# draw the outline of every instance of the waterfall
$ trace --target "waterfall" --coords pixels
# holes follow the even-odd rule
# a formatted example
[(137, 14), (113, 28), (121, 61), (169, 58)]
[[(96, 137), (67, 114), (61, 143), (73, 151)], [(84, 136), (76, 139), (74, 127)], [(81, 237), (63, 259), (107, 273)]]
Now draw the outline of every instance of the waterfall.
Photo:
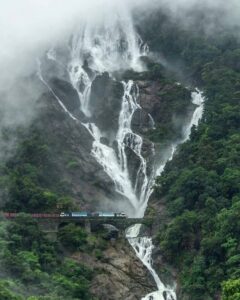
[[(192, 126), (197, 125), (199, 120), (202, 116), (204, 99), (199, 91), (192, 93), (192, 102), (197, 105), (190, 123), (184, 130), (183, 139), (172, 145), (171, 149), (160, 166), (153, 166), (151, 173), (147, 172), (147, 162), (142, 153), (143, 139), (140, 135), (133, 132), (131, 125), (134, 112), (141, 107), (138, 102), (139, 90), (134, 81), (122, 82), (124, 91), (122, 99), (122, 103), (118, 121), (118, 127), (115, 138), (116, 147), (102, 143), (102, 138), (106, 137), (94, 122), (89, 104), (92, 84), (97, 75), (107, 71), (114, 79), (114, 72), (124, 69), (144, 70), (139, 57), (147, 54), (148, 48), (135, 31), (130, 14), (123, 5), (117, 13), (106, 13), (100, 22), (94, 23), (88, 22), (76, 29), (76, 33), (72, 37), (68, 47), (69, 52), (67, 64), (60, 59), (53, 48), (47, 54), (47, 59), (56, 61), (59, 65), (66, 66), (69, 80), (79, 96), (81, 110), (88, 120), (81, 124), (86, 127), (94, 140), (91, 154), (114, 182), (116, 192), (128, 200), (132, 207), (131, 216), (143, 218), (151, 194), (155, 178), (163, 172), (166, 162), (172, 158), (178, 144), (184, 142), (189, 138)], [(155, 280), (157, 290), (146, 296), (142, 300), (176, 300), (175, 287), (168, 287), (163, 284), (152, 265), (152, 251), (154, 247), (151, 237), (138, 237), (141, 225), (136, 225), (128, 229), (126, 235), (137, 256), (147, 268)], [(126, 149), (131, 150), (138, 158), (139, 164), (134, 181), (129, 174), (129, 163)], [(67, 109), (51, 88), (41, 73), (41, 67), (39, 63), (39, 77), (52, 93), (64, 110), (72, 119), (77, 120)], [(149, 115), (152, 128), (156, 127), (154, 119)]]
[[(122, 8), (122, 13), (110, 16), (103, 20), (101, 24), (94, 24), (88, 23), (81, 27), (73, 36), (71, 42), (71, 47), (70, 60), (68, 64), (68, 74), (73, 87), (75, 88), (79, 96), (82, 111), (87, 117), (91, 117), (91, 109), (89, 106), (89, 101), (92, 83), (96, 76), (106, 71), (112, 75), (113, 71), (132, 68), (139, 71), (144, 70), (139, 57), (147, 54), (148, 47), (135, 32), (129, 13)], [(141, 136), (134, 133), (131, 128), (132, 118), (136, 110), (141, 108), (137, 102), (139, 92), (136, 84), (131, 80), (127, 82), (122, 82), (124, 93), (122, 99), (122, 105), (119, 117), (118, 128), (115, 139), (117, 143), (117, 150), (100, 142), (106, 134), (100, 130), (95, 123), (91, 122), (82, 124), (87, 128), (94, 139), (92, 154), (105, 171), (113, 181), (117, 192), (129, 201), (133, 209), (131, 213), (133, 215), (138, 214), (137, 209), (144, 201), (148, 186), (147, 167), (146, 162), (141, 153), (143, 141)], [(130, 148), (140, 160), (140, 164), (137, 174), (135, 183), (132, 183), (129, 173), (129, 168), (127, 159), (126, 148)]]
[(146, 297), (142, 298), (142, 300), (176, 300), (176, 295), (174, 291), (174, 288), (168, 287), (163, 284), (155, 270), (153, 269), (152, 264), (152, 251), (154, 247), (154, 246), (150, 237), (138, 237), (141, 225), (138, 224), (129, 228), (126, 235), (138, 258), (140, 259), (150, 272), (153, 277), (156, 284), (158, 290), (147, 295)]
[[(143, 263), (151, 273), (153, 277), (157, 287), (157, 291), (151, 293), (146, 296), (141, 300), (175, 300), (177, 299), (175, 291), (175, 287), (169, 287), (164, 285), (155, 271), (152, 266), (152, 251), (154, 247), (151, 237), (138, 237), (140, 230), (141, 225), (137, 224), (129, 228), (126, 235), (137, 256)], [(168, 154), (164, 161), (156, 170), (155, 176), (160, 176), (163, 171), (167, 161), (172, 160), (174, 154), (178, 145), (188, 140), (190, 136), (192, 127), (198, 125), (200, 119), (202, 118), (204, 106), (204, 98), (202, 93), (198, 90), (192, 93), (192, 103), (197, 105), (193, 113), (191, 120), (188, 125), (184, 129), (183, 134), (183, 138), (175, 144), (172, 144), (171, 150)], [(145, 207), (147, 207), (147, 203), (151, 194), (151, 190), (149, 190), (148, 197), (145, 198)], [(150, 182), (153, 184), (154, 181)]]
[(192, 127), (198, 125), (199, 121), (202, 117), (204, 108), (204, 98), (202, 92), (200, 92), (197, 88), (195, 92), (192, 92), (192, 103), (197, 106), (193, 114), (190, 124), (189, 124), (184, 128), (183, 133), (184, 138), (182, 142), (186, 141), (190, 136)]
[[(132, 214), (136, 217), (144, 213), (141, 209), (142, 204), (144, 204), (149, 184), (149, 179), (147, 175), (147, 164), (141, 153), (143, 141), (141, 136), (133, 132), (131, 128), (131, 123), (133, 115), (137, 108), (141, 108), (137, 102), (138, 92), (138, 88), (134, 85), (133, 81), (126, 82), (128, 83), (123, 82), (124, 92), (122, 100), (122, 106), (119, 117), (118, 132), (117, 130), (116, 138), (118, 149), (117, 154), (114, 149), (101, 143), (101, 138), (105, 136), (100, 131), (94, 123), (87, 123), (85, 125), (94, 138), (92, 153), (95, 158), (103, 167), (106, 173), (111, 177), (115, 184), (116, 190), (119, 193), (129, 200), (134, 209)], [(140, 164), (138, 171), (137, 172), (136, 181), (133, 185), (129, 173), (128, 161), (126, 151), (126, 147), (130, 148), (139, 158)], [(140, 185), (139, 197), (137, 196), (137, 192)]]
[[(202, 116), (203, 112), (204, 99), (202, 93), (198, 91), (192, 93), (192, 103), (198, 105), (193, 114), (190, 123), (184, 129), (183, 138), (172, 146), (167, 156), (162, 164), (156, 168), (152, 170), (152, 175), (148, 177), (146, 171), (146, 162), (141, 153), (143, 142), (141, 136), (134, 133), (131, 128), (131, 122), (134, 111), (141, 106), (137, 103), (138, 89), (134, 88), (134, 83), (131, 80), (127, 83), (123, 83), (124, 87), (124, 93), (122, 103), (122, 107), (119, 118), (119, 128), (116, 136), (118, 145), (118, 157), (113, 149), (101, 143), (101, 133), (95, 124), (86, 124), (87, 127), (95, 139), (92, 152), (97, 161), (101, 164), (108, 175), (113, 179), (117, 191), (128, 198), (135, 210), (134, 217), (143, 217), (149, 199), (151, 195), (155, 177), (161, 175), (167, 162), (172, 159), (178, 144), (185, 142), (190, 136), (192, 126), (197, 125)], [(157, 291), (150, 293), (141, 300), (176, 300), (175, 287), (165, 286), (160, 279), (152, 265), (152, 251), (154, 247), (151, 237), (138, 237), (141, 225), (138, 224), (128, 229), (126, 236), (130, 244), (133, 248), (137, 256), (147, 268), (153, 277), (157, 287)], [(140, 159), (141, 163), (137, 173), (137, 177), (134, 189), (129, 176), (127, 158), (125, 150), (126, 146), (130, 147)], [(141, 174), (143, 175), (142, 186), (139, 197), (137, 197), (136, 189), (137, 183)]]
[[(141, 108), (137, 101), (138, 100), (139, 90), (136, 84), (131, 80), (127, 82), (122, 82), (124, 91), (121, 110), (119, 116), (118, 130), (115, 137), (117, 144), (117, 151), (110, 146), (103, 144), (100, 139), (105, 136), (93, 122), (84, 124), (94, 138), (92, 154), (105, 171), (114, 182), (116, 191), (128, 199), (133, 208), (132, 215), (136, 217), (143, 217), (152, 189), (157, 169), (153, 169), (152, 174), (147, 175), (147, 163), (145, 159), (142, 155), (142, 150), (143, 140), (141, 136), (133, 132), (131, 128), (132, 118), (136, 110)], [(117, 69), (133, 67), (136, 71), (142, 69), (139, 57), (146, 54), (148, 48), (136, 34), (129, 18), (127, 23), (118, 19), (115, 23), (111, 20), (111, 26), (105, 22), (100, 28), (94, 28), (86, 26), (78, 34), (73, 37), (72, 44), (71, 60), (68, 67), (69, 73), (69, 77), (74, 88), (77, 90), (81, 104), (81, 109), (86, 116), (91, 116), (91, 111), (88, 106), (89, 102), (89, 96), (92, 82), (97, 74), (105, 71), (112, 72)], [(169, 288), (164, 286), (151, 264), (151, 260), (153, 245), (151, 237), (139, 238), (134, 238), (139, 234), (140, 226), (137, 225), (128, 230), (127, 237), (138, 257), (148, 269), (152, 275), (157, 285), (158, 291), (147, 296), (144, 299), (164, 299), (162, 295), (166, 293), (167, 297), (166, 300), (176, 300), (175, 293)], [(140, 163), (135, 182), (132, 182), (129, 173), (128, 159), (126, 152), (126, 148), (130, 148), (139, 159)], [(86, 57), (91, 57), (88, 61), (88, 65), (94, 72), (92, 80), (82, 66), (85, 62)], [(155, 127), (154, 119), (150, 116), (152, 127)]]

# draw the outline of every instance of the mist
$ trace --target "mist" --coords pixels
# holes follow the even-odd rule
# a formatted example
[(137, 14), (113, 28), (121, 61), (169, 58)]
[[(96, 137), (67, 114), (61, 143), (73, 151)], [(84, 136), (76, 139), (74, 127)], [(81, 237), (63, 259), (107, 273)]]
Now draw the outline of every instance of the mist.
[(171, 1), (163, 0), (88, 0), (87, 2), (82, 0), (37, 0), (33, 1), (29, 0), (9, 0), (0, 3), (0, 38), (1, 42), (0, 53), (0, 68), (2, 71), (0, 75), (0, 90), (4, 87), (17, 75), (23, 75), (27, 74), (34, 68), (37, 56), (61, 39), (67, 36), (78, 26), (86, 21), (96, 23), (108, 15), (119, 14), (123, 11), (128, 14), (138, 9), (142, 12), (148, 13), (153, 9), (161, 9), (167, 11), (169, 16), (181, 20), (183, 25), (191, 24), (194, 17), (194, 11), (202, 10), (209, 14), (209, 24), (206, 24), (210, 31), (213, 25), (212, 20), (215, 11), (223, 11), (220, 22), (227, 26), (236, 26), (240, 25), (240, 5), (239, 1), (235, 0), (226, 1), (222, 0), (204, 0), (200, 2), (196, 0), (175, 0)]
[[(194, 22), (195, 16), (195, 12), (202, 11), (207, 17), (205, 27), (205, 31), (210, 34), (214, 33), (216, 15), (219, 23), (227, 28), (231, 28), (239, 34), (238, 27), (240, 24), (240, 4), (238, 0), (230, 0), (227, 2), (223, 0), (204, 0), (200, 2), (196, 0), (103, 0), (90, 0), (86, 1), (80, 0), (22, 0), (18, 1), (14, 0), (9, 0), (0, 2), (0, 39), (1, 43), (0, 50), (0, 101), (1, 105), (0, 110), (0, 133), (3, 127), (8, 127), (28, 126), (36, 113), (34, 103), (44, 90), (34, 85), (26, 84), (25, 79), (37, 72), (37, 59), (42, 56), (44, 52), (52, 47), (59, 42), (68, 40), (72, 33), (76, 31), (87, 22), (97, 27), (102, 21), (109, 17), (122, 15), (121, 20), (135, 18), (140, 18), (145, 17), (153, 11), (162, 10), (171, 18), (177, 21), (182, 26), (186, 26), (192, 30), (191, 26)], [(1, 138), (0, 149), (1, 157), (6, 157), (6, 153), (2, 154), (2, 136)]]

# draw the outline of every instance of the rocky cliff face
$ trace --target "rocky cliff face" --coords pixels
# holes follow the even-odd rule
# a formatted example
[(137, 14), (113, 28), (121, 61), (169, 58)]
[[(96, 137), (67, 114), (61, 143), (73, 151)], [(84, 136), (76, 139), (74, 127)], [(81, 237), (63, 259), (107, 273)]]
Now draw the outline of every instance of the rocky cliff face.
[[(37, 119), (34, 123), (34, 127), (44, 134), (44, 138), (51, 150), (54, 161), (53, 162), (54, 167), (58, 174), (62, 183), (68, 192), (73, 198), (76, 204), (83, 209), (96, 209), (103, 200), (103, 202), (107, 199), (113, 199), (117, 196), (115, 191), (114, 184), (109, 177), (91, 154), (93, 138), (89, 132), (80, 120), (73, 120), (61, 107), (54, 96), (50, 93), (45, 93), (39, 101), (39, 115)], [(71, 107), (70, 98), (66, 104), (66, 107)]]
[[(68, 81), (54, 77), (48, 78), (48, 82), (51, 87), (52, 91), (47, 91), (39, 100), (39, 114), (33, 125), (41, 132), (53, 155), (53, 164), (61, 182), (65, 185), (68, 192), (82, 209), (95, 209), (107, 207), (114, 209), (114, 198), (121, 202), (125, 199), (115, 191), (114, 183), (93, 156), (91, 152), (94, 139), (84, 124), (93, 120), (106, 136), (100, 141), (108, 146), (110, 142), (114, 148), (114, 137), (119, 126), (118, 121), (122, 103), (123, 91), (123, 86), (120, 81), (112, 79), (107, 72), (96, 76), (92, 84), (90, 100), (91, 117), (86, 117), (80, 110), (80, 104), (77, 92)], [(154, 159), (153, 155), (158, 147), (157, 143), (162, 142), (159, 137), (154, 136), (156, 127), (162, 127), (165, 140), (170, 140), (181, 134), (181, 126), (176, 126), (176, 119), (180, 120), (184, 116), (186, 117), (192, 108), (190, 100), (190, 92), (174, 83), (165, 83), (160, 80), (141, 80), (136, 82), (139, 89), (138, 101), (141, 108), (135, 111), (132, 121), (132, 130), (143, 136), (142, 156), (146, 159), (148, 167), (147, 171), (150, 175)], [(140, 162), (138, 156), (127, 146), (126, 151), (128, 157), (130, 178), (135, 182)], [(59, 98), (69, 112), (64, 111), (59, 103)], [(169, 136), (167, 127), (171, 128), (172, 136)], [(155, 141), (155, 151), (151, 140)], [(75, 121), (69, 114), (70, 112), (75, 119)]]
[(155, 289), (155, 285), (151, 276), (147, 270), (136, 257), (132, 249), (126, 240), (120, 240), (110, 243), (108, 249), (104, 251), (101, 260), (95, 258), (85, 253), (77, 253), (73, 255), (73, 258), (80, 262), (84, 261), (88, 266), (97, 270), (97, 274), (94, 278), (91, 285), (91, 293), (100, 300), (139, 300), (152, 290)]
[(107, 72), (106, 72), (101, 75), (98, 75), (95, 79), (92, 84), (91, 92), (90, 101), (89, 105), (92, 116), (91, 117), (100, 130), (104, 132), (109, 136), (116, 134), (118, 127), (118, 121), (120, 110), (121, 110), (123, 93), (124, 93), (123, 86), (121, 83), (112, 79)]

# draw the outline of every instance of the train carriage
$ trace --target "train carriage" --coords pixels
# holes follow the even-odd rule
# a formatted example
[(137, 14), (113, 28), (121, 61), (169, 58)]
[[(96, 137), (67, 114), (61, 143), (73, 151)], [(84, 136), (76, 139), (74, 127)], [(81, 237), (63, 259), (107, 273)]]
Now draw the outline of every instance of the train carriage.
[[(122, 212), (100, 212), (102, 211), (94, 212), (80, 211), (78, 212), (62, 212), (58, 214), (43, 213), (34, 213), (30, 214), (32, 218), (38, 218), (36, 219), (45, 218), (88, 218), (127, 218), (126, 214)], [(3, 213), (4, 217), (7, 218), (16, 218), (19, 214), (20, 213), (4, 212)]]

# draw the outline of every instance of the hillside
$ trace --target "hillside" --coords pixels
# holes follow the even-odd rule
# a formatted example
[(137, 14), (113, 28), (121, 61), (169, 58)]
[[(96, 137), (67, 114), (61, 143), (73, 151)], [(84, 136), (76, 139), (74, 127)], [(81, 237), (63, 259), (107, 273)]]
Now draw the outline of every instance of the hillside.
[[(240, 133), (240, 41), (236, 24), (222, 22), (219, 18), (223, 14), (222, 7), (212, 11), (203, 10), (200, 6), (188, 11), (188, 22), (183, 21), (186, 12), (180, 17), (171, 15), (167, 9), (149, 7), (147, 13), (140, 8), (132, 13), (124, 4), (118, 7), (118, 15), (110, 5), (111, 13), (93, 21), (91, 18), (68, 35), (64, 35), (39, 56), (31, 72), (19, 76), (7, 87), (0, 89), (0, 159), (0, 211), (21, 213), (17, 219), (10, 221), (1, 216), (0, 225), (0, 300), (73, 300), (78, 299), (85, 300), (238, 300), (240, 292)], [(104, 226), (90, 233), (78, 223), (64, 223), (54, 239), (41, 230), (31, 213), (52, 213), (59, 214), (64, 211), (96, 211), (124, 212), (128, 217), (141, 218), (149, 215), (153, 221), (151, 232), (137, 225), (127, 231), (127, 235), (115, 237), (116, 228)]]

